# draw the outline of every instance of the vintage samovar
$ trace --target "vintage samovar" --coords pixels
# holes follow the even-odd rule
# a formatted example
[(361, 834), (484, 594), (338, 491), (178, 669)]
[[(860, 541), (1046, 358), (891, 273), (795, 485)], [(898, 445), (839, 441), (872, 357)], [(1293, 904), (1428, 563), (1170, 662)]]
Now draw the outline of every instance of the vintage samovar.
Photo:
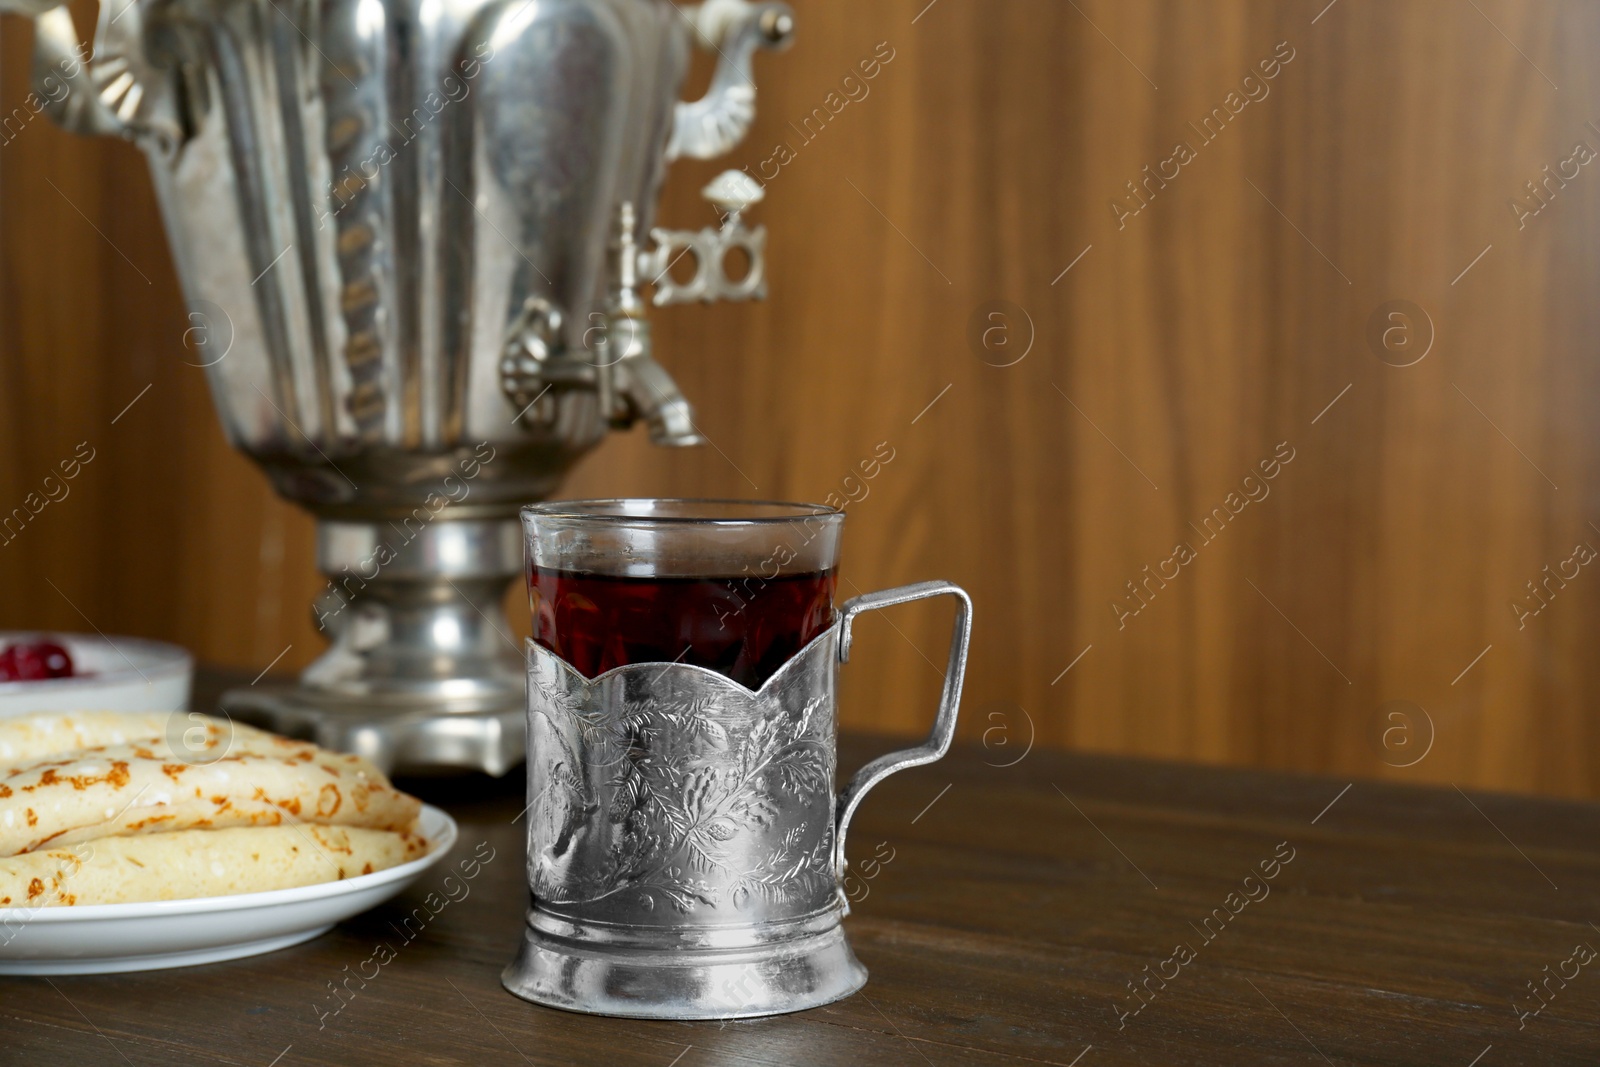
[[(523, 570), (517, 508), (550, 495), (572, 464), (613, 430), (642, 421), (659, 445), (699, 443), (691, 408), (654, 356), (644, 306), (764, 296), (764, 229), (746, 221), (763, 188), (741, 171), (728, 171), (706, 188), (709, 226), (687, 231), (655, 227), (655, 206), (667, 162), (719, 156), (741, 141), (754, 117), (753, 53), (789, 43), (793, 16), (785, 3), (713, 0), (694, 6), (648, 0), (103, 0), (91, 57), (64, 7), (36, 0), (0, 0), (0, 9), (36, 18), (34, 89), (56, 120), (72, 131), (128, 137), (146, 152), (189, 311), (186, 359), (205, 370), (228, 440), (262, 466), (278, 492), (318, 518), (318, 565), (329, 581), (312, 610), (332, 646), (291, 685), (256, 685), (225, 696), (227, 713), (368, 756), (389, 769), (466, 767), (501, 775), (523, 757), (525, 669), (499, 606), (509, 581)], [(693, 43), (718, 57), (707, 94), (692, 103), (679, 100)]]

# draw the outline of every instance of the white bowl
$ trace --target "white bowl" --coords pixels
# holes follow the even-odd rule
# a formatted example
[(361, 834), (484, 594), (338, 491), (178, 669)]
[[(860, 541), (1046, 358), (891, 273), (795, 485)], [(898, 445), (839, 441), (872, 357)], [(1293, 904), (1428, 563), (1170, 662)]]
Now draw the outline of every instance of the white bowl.
[(310, 940), (341, 922), (388, 900), (405, 890), (454, 846), (458, 833), (455, 821), (443, 811), (424, 804), (417, 829), (429, 840), (430, 850), (425, 857), (372, 874), (296, 888), (226, 896), (124, 904), (27, 908), (0, 908), (0, 975), (74, 975), (116, 973), (189, 966), (262, 954)]
[(132, 637), (34, 632), (0, 631), (0, 650), (20, 642), (51, 641), (67, 647), (77, 673), (74, 677), (31, 681), (0, 682), (0, 718), (45, 711), (106, 710), (136, 712), (184, 710), (188, 706), (193, 670), (193, 657), (183, 648), (167, 643)]

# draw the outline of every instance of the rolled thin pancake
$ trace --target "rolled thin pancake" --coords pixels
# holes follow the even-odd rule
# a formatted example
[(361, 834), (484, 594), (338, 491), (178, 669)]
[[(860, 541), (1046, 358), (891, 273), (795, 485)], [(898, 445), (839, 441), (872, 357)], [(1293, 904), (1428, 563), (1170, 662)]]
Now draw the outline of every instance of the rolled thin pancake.
[(238, 751), (280, 752), (285, 755), (310, 747), (310, 743), (287, 739), (253, 727), (195, 713), (169, 712), (136, 713), (105, 711), (35, 713), (0, 720), (0, 775), (48, 759), (85, 750), (140, 741), (157, 754), (191, 762), (207, 762), (216, 757)]
[(0, 859), (0, 907), (43, 907), (126, 903), (230, 895), (312, 885), (372, 873), (423, 857), (429, 843), (416, 833), (308, 825), (185, 831), (103, 839), (72, 846)]
[(0, 778), (0, 857), (106, 837), (186, 830), (310, 823), (396, 831), (412, 829), (421, 802), (395, 789), (371, 763), (358, 756), (329, 753), (305, 744), (288, 756), (246, 751), (233, 752), (205, 764), (166, 759), (150, 748), (150, 742), (134, 742), (41, 762)]
[(0, 766), (24, 765), (56, 755), (84, 748), (163, 736), (172, 713), (123, 713), (104, 711), (66, 713), (40, 712), (0, 720)]

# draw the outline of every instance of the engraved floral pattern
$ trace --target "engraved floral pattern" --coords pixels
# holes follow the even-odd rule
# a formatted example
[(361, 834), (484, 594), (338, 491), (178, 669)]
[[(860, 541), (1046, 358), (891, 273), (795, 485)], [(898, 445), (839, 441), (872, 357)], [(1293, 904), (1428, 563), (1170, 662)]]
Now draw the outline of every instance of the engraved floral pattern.
[(649, 914), (665, 908), (680, 915), (804, 914), (826, 905), (834, 893), (831, 865), (835, 727), (831, 632), (801, 651), (756, 695), (701, 668), (656, 664), (633, 665), (588, 682), (543, 648), (530, 649), (530, 869), (535, 895), (547, 903), (618, 914)]

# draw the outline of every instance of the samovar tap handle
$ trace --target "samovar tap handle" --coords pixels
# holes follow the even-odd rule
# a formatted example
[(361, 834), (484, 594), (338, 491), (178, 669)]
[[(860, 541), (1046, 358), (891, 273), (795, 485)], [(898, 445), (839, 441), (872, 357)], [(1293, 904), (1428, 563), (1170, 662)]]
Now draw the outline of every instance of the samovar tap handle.
[[(842, 882), (847, 868), (846, 837), (853, 814), (869, 790), (895, 772), (936, 761), (947, 752), (954, 736), (970, 640), (972, 607), (969, 595), (957, 585), (943, 581), (929, 581), (861, 595), (846, 602), (840, 610), (839, 657), (842, 664), (849, 661), (853, 620), (861, 613), (943, 595), (954, 597), (958, 605), (941, 698), (935, 721), (927, 740), (921, 746), (895, 751), (874, 759), (860, 768), (837, 798), (834, 849), (834, 866), (837, 879)], [(841, 889), (840, 900), (848, 911), (848, 902)]]
[(668, 447), (691, 447), (705, 443), (694, 423), (692, 407), (666, 369), (654, 360), (651, 329), (639, 297), (640, 269), (651, 260), (638, 249), (634, 231), (637, 219), (632, 203), (623, 203), (620, 214), (618, 243), (619, 285), (605, 333), (607, 356), (597, 365), (602, 402), (616, 428), (624, 428), (639, 420), (645, 421), (652, 443)]
[[(651, 230), (652, 247), (638, 254), (640, 281), (649, 283), (654, 289), (652, 301), (657, 307), (694, 302), (763, 300), (767, 294), (765, 263), (766, 227), (746, 225), (744, 214), (766, 194), (763, 186), (743, 171), (729, 170), (716, 177), (701, 193), (715, 207), (721, 220), (720, 225), (696, 230), (675, 230), (658, 227)], [(730, 251), (742, 251), (746, 265), (742, 277), (731, 279), (727, 268)], [(693, 273), (686, 282), (674, 278), (676, 264), (692, 252)]]
[(749, 0), (707, 0), (693, 8), (684, 9), (684, 16), (694, 25), (697, 41), (705, 48), (716, 51), (720, 57), (709, 88), (702, 99), (677, 103), (666, 159), (684, 158), (710, 159), (728, 152), (746, 136), (756, 114), (752, 58), (757, 47), (780, 51), (792, 42), (795, 21), (791, 7), (781, 2), (754, 3)]

